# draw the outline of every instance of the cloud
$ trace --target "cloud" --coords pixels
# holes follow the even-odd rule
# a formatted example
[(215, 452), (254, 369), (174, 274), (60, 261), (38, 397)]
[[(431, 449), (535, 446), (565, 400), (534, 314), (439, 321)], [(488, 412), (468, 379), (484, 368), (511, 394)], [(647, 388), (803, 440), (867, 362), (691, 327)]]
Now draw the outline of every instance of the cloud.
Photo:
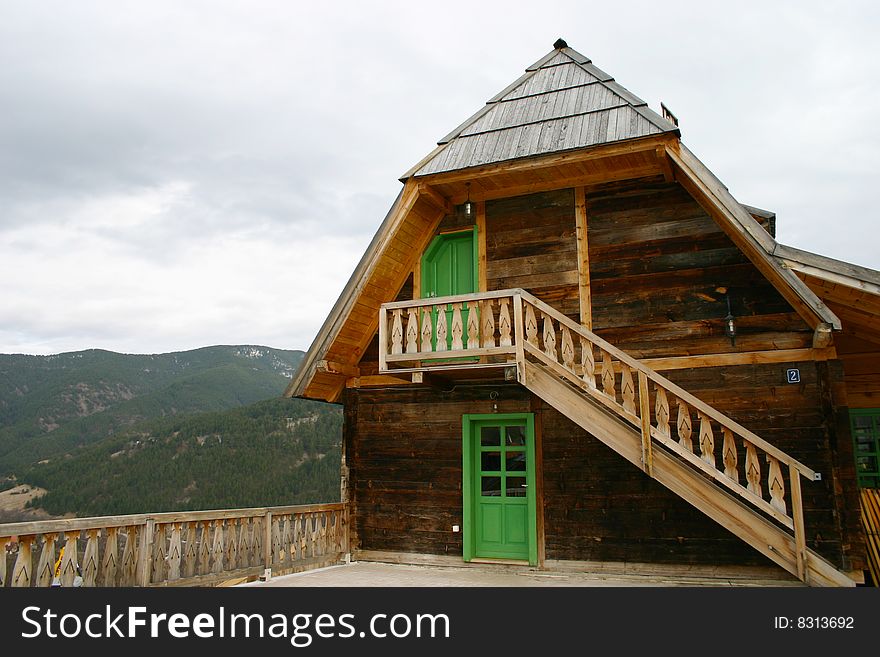
[[(560, 35), (656, 108), (662, 98), (681, 117), (683, 139), (742, 201), (778, 212), (781, 241), (880, 269), (874, 234), (873, 182), (880, 170), (876, 110), (880, 102), (876, 7), (864, 1), (845, 4), (744, 2), (731, 6), (704, 2), (633, 2), (624, 6), (564, 1), (536, 10), (533, 4), (509, 2), (423, 4), (342, 2), (307, 5), (289, 2), (84, 0), (77, 2), (3, 3), (0, 28), (0, 280), (4, 281), (0, 318), (0, 351), (49, 352), (96, 347), (135, 352), (167, 351), (218, 343), (258, 343), (306, 349), (399, 189), (397, 177), (432, 149), (435, 142), (516, 77)], [(829, 222), (849, 228), (828, 233)]]

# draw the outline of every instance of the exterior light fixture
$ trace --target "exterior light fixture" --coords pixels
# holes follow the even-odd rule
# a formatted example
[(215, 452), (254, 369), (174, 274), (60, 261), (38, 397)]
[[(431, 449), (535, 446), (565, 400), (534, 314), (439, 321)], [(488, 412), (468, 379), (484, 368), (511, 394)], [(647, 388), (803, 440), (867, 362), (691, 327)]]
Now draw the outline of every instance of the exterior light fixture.
[(470, 187), (470, 182), (466, 183), (467, 195), (467, 199), (464, 205), (464, 211), (466, 216), (470, 217), (473, 213), (473, 203), (470, 199), (469, 193)]
[(732, 313), (729, 294), (726, 294), (727, 308), (727, 314), (725, 318), (725, 335), (730, 338), (732, 345), (736, 346), (736, 337), (737, 331), (735, 319)]

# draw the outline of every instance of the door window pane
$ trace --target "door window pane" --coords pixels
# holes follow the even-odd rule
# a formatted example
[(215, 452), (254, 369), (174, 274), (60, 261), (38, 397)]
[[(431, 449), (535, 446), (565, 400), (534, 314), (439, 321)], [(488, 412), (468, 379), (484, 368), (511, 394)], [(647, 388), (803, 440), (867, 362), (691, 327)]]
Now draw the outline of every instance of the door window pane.
[(507, 483), (506, 488), (506, 497), (526, 497), (527, 490), (525, 477), (509, 477), (505, 478)]
[(481, 494), (484, 496), (500, 496), (501, 492), (501, 477), (497, 476), (483, 476), (481, 479)]
[(498, 452), (482, 452), (481, 457), (481, 471), (501, 471), (501, 454)]
[(525, 446), (525, 426), (512, 426), (506, 427), (506, 445), (511, 446)]
[(510, 451), (506, 453), (506, 472), (512, 472), (519, 471), (524, 472), (526, 469), (526, 456), (524, 451)]
[(500, 446), (501, 435), (500, 432), (501, 431), (500, 427), (481, 427), (481, 446)]

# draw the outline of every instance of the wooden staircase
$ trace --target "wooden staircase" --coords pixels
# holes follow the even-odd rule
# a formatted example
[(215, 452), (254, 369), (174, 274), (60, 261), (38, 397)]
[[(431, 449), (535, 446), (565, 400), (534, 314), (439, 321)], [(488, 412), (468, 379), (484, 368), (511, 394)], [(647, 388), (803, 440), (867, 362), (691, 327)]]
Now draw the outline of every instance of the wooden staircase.
[[(813, 471), (706, 404), (527, 293), (523, 295), (525, 340), (518, 364), (518, 379), (525, 387), (690, 504), (804, 582), (816, 586), (855, 586), (853, 581), (805, 544), (800, 478), (819, 479)], [(769, 465), (767, 481), (770, 501), (763, 498), (760, 451)], [(678, 441), (672, 438), (670, 427), (670, 403), (676, 400)], [(715, 467), (715, 438), (717, 428), (722, 436), (722, 469)], [(693, 411), (698, 418), (698, 454), (693, 452)], [(739, 451), (745, 453), (745, 486), (739, 482)], [(580, 342), (581, 368), (574, 365), (575, 339)], [(787, 505), (783, 467), (789, 472), (790, 493)], [(561, 334), (561, 358), (556, 346), (556, 333)], [(598, 373), (603, 387), (600, 391), (594, 380)], [(538, 331), (538, 316), (543, 318), (543, 330)], [(650, 413), (653, 387), (654, 414)], [(597, 373), (596, 351), (600, 357)]]
[(379, 371), (421, 382), (430, 371), (477, 372), (502, 367), (506, 378), (516, 377), (526, 388), (688, 502), (805, 583), (824, 586), (854, 586), (854, 582), (817, 553), (806, 547), (800, 477), (812, 482), (821, 478), (816, 472), (524, 290), (514, 289), (382, 304), (379, 314)]

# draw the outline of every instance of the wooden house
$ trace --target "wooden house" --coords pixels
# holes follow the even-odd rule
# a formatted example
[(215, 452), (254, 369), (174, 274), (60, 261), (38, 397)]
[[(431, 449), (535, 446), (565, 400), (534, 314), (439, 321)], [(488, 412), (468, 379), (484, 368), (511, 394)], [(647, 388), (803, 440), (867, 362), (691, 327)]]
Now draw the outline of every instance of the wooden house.
[(351, 549), (355, 558), (526, 563), (539, 567), (626, 564), (629, 568), (720, 572), (781, 568), (811, 585), (849, 585), (862, 580), (865, 561), (848, 398), (859, 408), (880, 407), (880, 324), (880, 274), (777, 244), (774, 214), (742, 204), (682, 142), (676, 119), (665, 108), (661, 116), (563, 40), (452, 132), (401, 178), (404, 186), (313, 343), (286, 395), (344, 404), (343, 501), (349, 503)]

